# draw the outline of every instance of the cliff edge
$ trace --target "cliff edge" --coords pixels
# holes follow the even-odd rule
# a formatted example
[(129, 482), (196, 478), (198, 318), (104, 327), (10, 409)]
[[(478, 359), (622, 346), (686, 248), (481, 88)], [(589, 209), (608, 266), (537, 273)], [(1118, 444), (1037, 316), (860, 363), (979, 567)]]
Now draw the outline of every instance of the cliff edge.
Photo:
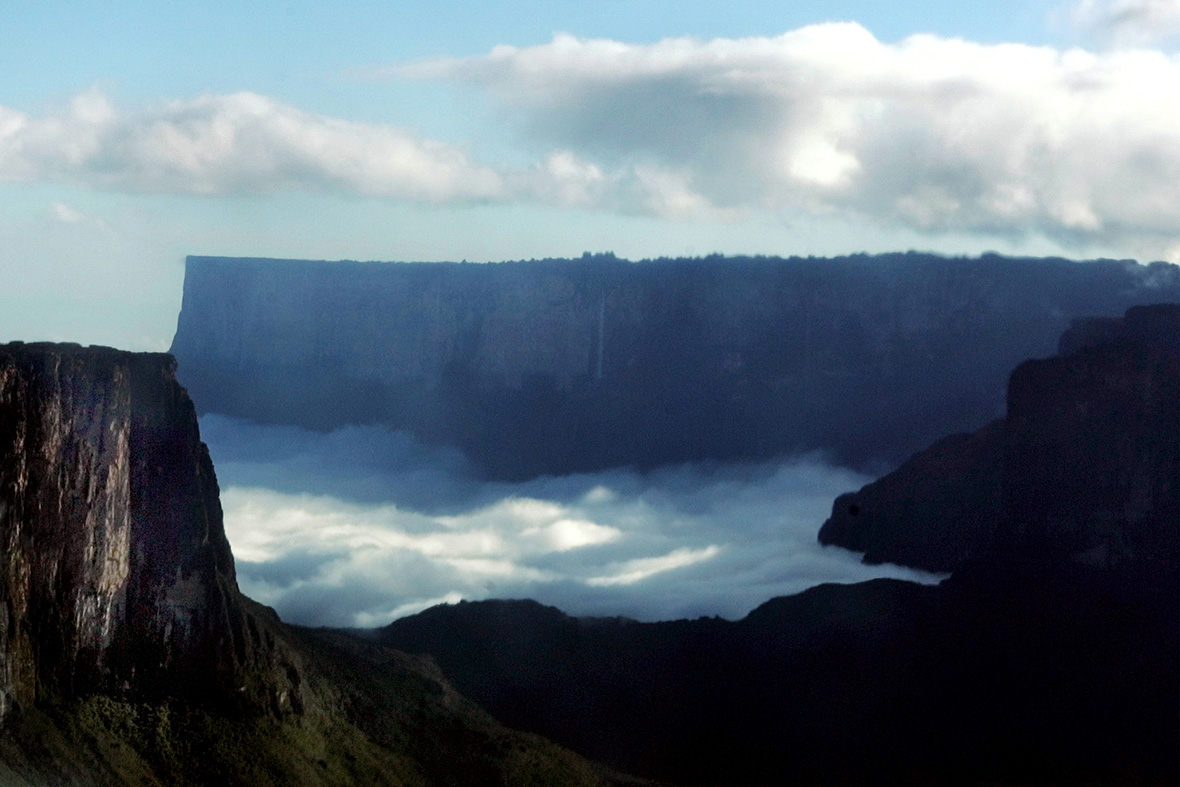
[(741, 258), (663, 259), (634, 263), (608, 256), (486, 264), (326, 262), (198, 257), (187, 259), (183, 301), (173, 346), (182, 379), (201, 411), (325, 430), (348, 424), (379, 423), (428, 441), (458, 447), (489, 478), (516, 479), (629, 466), (644, 468), (702, 460), (748, 461), (819, 449), (844, 465), (869, 469), (894, 465), (944, 434), (974, 430), (1002, 414), (1007, 373), (1023, 359), (1049, 354), (1074, 314), (1118, 315), (1132, 305), (1180, 298), (1180, 269), (1161, 263), (1144, 267), (1129, 261), (1072, 262), (1058, 259), (954, 259), (911, 253), (822, 259)]
[[(0, 717), (14, 707), (95, 690), (156, 695), (166, 690), (207, 697), (239, 686), (248, 661), (244, 613), (237, 591), (233, 561), (223, 529), (217, 484), (208, 452), (198, 436), (195, 409), (175, 378), (175, 361), (166, 354), (126, 354), (106, 348), (11, 343), (0, 347), (0, 530), (2, 541), (0, 648)], [(182, 685), (171, 682), (177, 673), (186, 676)]]
[(1177, 519), (1180, 509), (1180, 304), (1160, 304), (1132, 307), (1120, 318), (1077, 319), (1059, 340), (1059, 355), (1021, 363), (1009, 377), (1007, 416), (974, 433), (946, 438), (912, 457), (897, 470), (834, 502), (832, 513), (819, 532), (819, 542), (864, 552), (866, 562), (891, 562), (937, 571), (952, 571), (999, 548), (1043, 560), (1069, 560), (1111, 567), (1128, 562), (1157, 575), (1148, 563), (1177, 564)]
[(622, 779), (542, 739), (506, 729), (454, 690), (430, 660), (283, 624), (275, 614), (239, 594), (210, 457), (201, 441), (194, 406), (177, 381), (173, 357), (74, 345), (14, 343), (0, 346), (0, 778), (4, 785), (266, 785), (617, 784)]

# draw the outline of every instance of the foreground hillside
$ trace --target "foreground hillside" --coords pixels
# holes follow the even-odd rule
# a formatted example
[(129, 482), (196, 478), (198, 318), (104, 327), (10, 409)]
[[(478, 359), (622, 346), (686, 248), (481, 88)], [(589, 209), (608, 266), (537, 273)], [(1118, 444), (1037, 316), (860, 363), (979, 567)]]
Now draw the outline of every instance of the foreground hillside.
[(287, 625), (238, 592), (212, 465), (198, 434), (194, 408), (175, 378), (172, 357), (66, 345), (17, 345), (0, 346), (0, 719), (0, 782), (6, 785), (179, 784), (301, 785), (338, 784), (423, 785), (610, 784), (615, 777), (542, 739), (506, 729), (454, 690), (430, 660)]

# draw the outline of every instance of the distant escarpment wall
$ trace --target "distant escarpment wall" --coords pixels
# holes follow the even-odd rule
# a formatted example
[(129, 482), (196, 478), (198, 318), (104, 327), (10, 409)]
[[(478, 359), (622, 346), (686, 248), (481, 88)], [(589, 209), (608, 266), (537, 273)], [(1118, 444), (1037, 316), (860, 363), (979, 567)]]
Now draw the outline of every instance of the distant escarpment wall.
[(948, 432), (972, 430), (1003, 413), (1008, 370), (1024, 358), (1051, 355), (1061, 332), (1079, 315), (1121, 315), (1130, 305), (1180, 299), (1180, 268), (1171, 265), (1005, 258), (951, 259), (913, 253), (826, 259), (714, 258), (628, 262), (609, 255), (497, 264), (328, 262), (189, 257), (174, 351), (180, 376), (200, 411), (321, 429), (361, 423), (382, 424), (462, 449), (488, 477), (509, 479), (626, 466), (649, 467), (690, 461), (759, 459), (817, 449), (844, 463), (865, 468), (893, 464)]

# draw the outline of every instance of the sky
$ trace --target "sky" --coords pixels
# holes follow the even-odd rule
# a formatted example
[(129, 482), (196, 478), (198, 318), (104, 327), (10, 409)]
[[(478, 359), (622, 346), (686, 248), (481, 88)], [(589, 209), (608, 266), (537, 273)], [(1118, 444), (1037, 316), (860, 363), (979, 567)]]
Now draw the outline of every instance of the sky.
[(171, 3), (7, 0), (0, 28), (0, 339), (96, 342), (135, 350), (166, 350), (174, 333), (187, 254), (328, 259), (493, 261), (611, 251), (625, 258), (727, 254), (823, 255), (915, 249), (954, 254), (999, 253), (1180, 260), (1180, 0), (1117, 0), (957, 2), (539, 2), (531, 1)]

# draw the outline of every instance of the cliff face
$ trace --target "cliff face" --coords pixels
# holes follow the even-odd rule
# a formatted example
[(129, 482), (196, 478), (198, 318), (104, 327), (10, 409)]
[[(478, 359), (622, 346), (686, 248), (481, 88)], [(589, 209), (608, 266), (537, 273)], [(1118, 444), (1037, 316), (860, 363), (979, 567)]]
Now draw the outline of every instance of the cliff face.
[(239, 595), (213, 468), (199, 433), (194, 407), (176, 378), (171, 355), (126, 353), (107, 348), (15, 343), (0, 346), (0, 730), (0, 782), (13, 785), (384, 784), (611, 784), (612, 775), (543, 740), (509, 731), (452, 689), (432, 663), (383, 648), (284, 626), (271, 611)]
[(997, 548), (1038, 560), (1071, 560), (1112, 567), (1126, 562), (1154, 574), (1178, 561), (1176, 518), (1180, 504), (1180, 305), (1131, 307), (1123, 318), (1078, 319), (1061, 337), (1058, 356), (1021, 363), (1009, 378), (1007, 416), (975, 433), (947, 438), (911, 458), (895, 471), (855, 492), (840, 496), (819, 533), (820, 542), (864, 552), (867, 562), (890, 562), (948, 572)]
[(798, 450), (821, 449), (854, 466), (897, 461), (945, 433), (977, 427), (1001, 414), (1007, 370), (1024, 358), (1048, 353), (1074, 313), (1118, 314), (1130, 305), (1180, 296), (1180, 273), (1173, 266), (1006, 259), (953, 260), (911, 254), (830, 259), (746, 259), (662, 260), (633, 264), (612, 257), (496, 264), (330, 263), (189, 257), (174, 349), (182, 378), (202, 411), (326, 429), (346, 423), (379, 422), (464, 449), (490, 476), (510, 478), (628, 465), (650, 466), (695, 460), (761, 458)]
[(1010, 377), (1003, 480), (1006, 512), (1002, 546), (1101, 565), (1176, 566), (1180, 544), (1180, 304), (1132, 308), (1118, 324), (1099, 334), (1083, 321), (1062, 336), (1062, 356), (1021, 364)]
[(222, 527), (217, 487), (208, 453), (198, 437), (194, 408), (174, 377), (175, 362), (168, 355), (133, 355), (103, 348), (14, 344), (0, 347), (0, 580), (0, 716), (14, 706), (95, 689), (158, 692), (175, 674), (185, 674), (187, 688), (197, 693), (230, 685), (245, 653), (226, 646), (242, 635), (233, 562)]

